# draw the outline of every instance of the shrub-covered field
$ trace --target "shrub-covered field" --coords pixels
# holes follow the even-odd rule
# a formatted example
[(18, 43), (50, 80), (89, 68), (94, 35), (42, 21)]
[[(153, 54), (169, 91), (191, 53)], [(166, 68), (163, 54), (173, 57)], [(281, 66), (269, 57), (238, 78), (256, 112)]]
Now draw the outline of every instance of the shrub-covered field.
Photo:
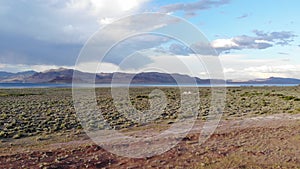
[[(71, 89), (0, 89), (0, 139), (13, 138), (15, 139), (42, 134), (48, 134), (58, 132), (66, 132), (72, 129), (81, 130), (82, 128), (77, 118), (73, 104)], [(300, 113), (300, 87), (243, 87), (239, 88), (227, 88), (226, 106), (223, 115), (223, 119), (234, 119), (239, 118), (282, 113), (289, 113), (293, 114)], [(96, 91), (98, 105), (102, 112), (104, 117), (111, 126), (116, 129), (120, 129), (143, 125), (127, 119), (122, 112), (118, 112), (113, 102), (111, 95), (111, 90), (108, 88), (99, 88)], [(156, 122), (167, 120), (171, 121), (176, 120), (180, 105), (180, 92), (175, 88), (159, 88), (167, 95), (167, 108), (157, 117)], [(147, 110), (150, 106), (149, 102), (150, 94), (154, 88), (132, 88), (130, 91), (130, 101), (136, 108), (142, 112)], [(199, 111), (199, 119), (204, 120), (209, 111), (211, 90), (208, 88), (199, 88), (199, 93), (201, 97), (201, 101)], [(90, 119), (89, 126), (100, 129), (108, 126), (98, 124), (96, 119)]]

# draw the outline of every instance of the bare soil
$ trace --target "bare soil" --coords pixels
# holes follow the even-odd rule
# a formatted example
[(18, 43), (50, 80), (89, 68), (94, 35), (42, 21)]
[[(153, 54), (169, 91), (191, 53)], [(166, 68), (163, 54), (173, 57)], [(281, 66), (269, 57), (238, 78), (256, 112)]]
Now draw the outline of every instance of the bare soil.
[[(178, 145), (163, 154), (152, 157), (139, 159), (135, 159), (117, 156), (106, 151), (92, 142), (85, 134), (72, 131), (58, 135), (51, 135), (44, 139), (38, 139), (34, 137), (25, 138), (6, 141), (2, 141), (0, 151), (0, 168), (102, 168), (194, 168), (300, 168), (300, 115), (284, 114), (276, 114), (274, 115), (269, 115), (242, 119), (238, 120), (222, 120), (214, 134), (203, 144), (198, 145), (199, 134), (201, 130), (202, 122), (197, 123), (189, 135), (182, 140)], [(138, 129), (133, 132), (139, 132), (142, 130)]]

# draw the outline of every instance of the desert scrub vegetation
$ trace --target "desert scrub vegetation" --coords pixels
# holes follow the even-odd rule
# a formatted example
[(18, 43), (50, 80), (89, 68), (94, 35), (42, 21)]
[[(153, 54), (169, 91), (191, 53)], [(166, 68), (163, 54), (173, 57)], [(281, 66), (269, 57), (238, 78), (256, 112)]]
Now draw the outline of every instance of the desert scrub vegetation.
[(241, 88), (228, 88), (227, 97), (227, 104), (224, 113), (225, 116), (237, 117), (252, 116), (266, 114), (291, 113), (299, 113), (300, 103), (300, 92), (299, 87), (245, 87)]
[[(24, 137), (49, 134), (56, 132), (67, 132), (73, 129), (82, 130), (82, 125), (80, 124), (73, 105), (71, 89), (65, 89), (60, 88), (56, 89), (0, 89), (0, 139), (12, 138), (17, 139)], [(281, 113), (291, 113), (293, 114), (300, 113), (300, 86), (296, 87), (239, 87), (227, 89), (226, 105), (223, 115), (225, 119), (249, 117), (254, 116)], [(163, 88), (157, 88), (164, 92), (166, 99), (166, 107), (160, 112), (154, 112), (156, 116), (154, 119), (152, 114), (147, 111), (150, 107), (149, 99), (160, 99), (160, 95), (149, 95), (155, 88), (131, 88), (129, 94), (130, 104), (143, 115), (143, 118), (149, 118), (152, 123), (161, 123), (165, 121), (171, 123), (177, 119), (180, 113), (181, 95), (179, 90), (175, 88)], [(123, 112), (118, 110), (111, 95), (111, 90), (108, 88), (98, 88), (96, 92), (98, 106), (106, 123), (93, 114), (85, 119), (85, 126), (90, 130), (97, 130), (107, 128), (121, 129), (145, 125), (139, 121), (128, 118), (130, 113), (138, 113), (131, 109), (125, 109)], [(199, 119), (205, 120), (209, 113), (211, 98), (211, 90), (208, 88), (199, 88), (199, 92), (200, 100), (198, 112)], [(120, 106), (126, 107), (128, 103), (119, 102)]]
[(70, 90), (44, 89), (11, 89), (13, 90), (6, 89), (2, 89), (0, 93), (5, 93), (5, 96), (2, 95), (0, 104), (1, 108), (0, 123), (0, 138), (15, 138), (15, 139), (27, 136), (31, 136), (43, 133), (50, 133), (61, 130), (66, 130), (78, 127), (78, 124), (73, 108)]

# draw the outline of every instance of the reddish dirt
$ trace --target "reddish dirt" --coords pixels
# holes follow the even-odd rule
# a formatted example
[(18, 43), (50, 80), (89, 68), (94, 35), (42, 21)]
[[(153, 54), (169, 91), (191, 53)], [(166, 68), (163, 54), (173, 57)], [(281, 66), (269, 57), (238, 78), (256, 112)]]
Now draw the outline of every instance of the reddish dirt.
[[(9, 145), (12, 147), (2, 147), (0, 153), (0, 168), (98, 168), (129, 168), (133, 169), (146, 168), (298, 168), (300, 165), (300, 124), (299, 115), (286, 115), (280, 114), (261, 118), (250, 118), (242, 120), (227, 120), (221, 121), (219, 126), (213, 135), (202, 145), (198, 145), (198, 140), (200, 128), (196, 126), (187, 137), (184, 138), (177, 146), (162, 154), (152, 157), (139, 159), (135, 159), (117, 156), (108, 152), (96, 145), (84, 135), (78, 137), (74, 137), (74, 141), (57, 143), (53, 142), (42, 143), (38, 146), (30, 145), (25, 145), (28, 143)], [(22, 143), (22, 138), (16, 142)]]

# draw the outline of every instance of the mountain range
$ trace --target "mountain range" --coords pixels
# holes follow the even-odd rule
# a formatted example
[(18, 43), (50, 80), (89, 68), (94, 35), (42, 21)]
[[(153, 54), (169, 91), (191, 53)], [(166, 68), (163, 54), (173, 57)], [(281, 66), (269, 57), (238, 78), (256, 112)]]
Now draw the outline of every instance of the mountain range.
[[(73, 72), (78, 76), (73, 80), (79, 83), (88, 83), (92, 80), (89, 79), (95, 79), (95, 83), (100, 84), (107, 84), (112, 82), (112, 78), (114, 83), (127, 83), (128, 79), (132, 79), (131, 83), (136, 84), (192, 84), (196, 82), (198, 84), (210, 84), (211, 80), (209, 79), (201, 79), (197, 77), (192, 77), (187, 75), (177, 74), (172, 74), (153, 72), (144, 72), (136, 74), (116, 72), (114, 73), (97, 73), (96, 75), (91, 73), (83, 72), (77, 70), (60, 68), (61, 69), (53, 69), (42, 72), (29, 71), (16, 73), (6, 72), (0, 71), (0, 83), (72, 83), (73, 77)], [(264, 79), (257, 79), (245, 81), (239, 81), (227, 80), (226, 83), (229, 84), (300, 84), (300, 79), (289, 78), (271, 77)], [(224, 83), (224, 80), (211, 79), (216, 83)]]

